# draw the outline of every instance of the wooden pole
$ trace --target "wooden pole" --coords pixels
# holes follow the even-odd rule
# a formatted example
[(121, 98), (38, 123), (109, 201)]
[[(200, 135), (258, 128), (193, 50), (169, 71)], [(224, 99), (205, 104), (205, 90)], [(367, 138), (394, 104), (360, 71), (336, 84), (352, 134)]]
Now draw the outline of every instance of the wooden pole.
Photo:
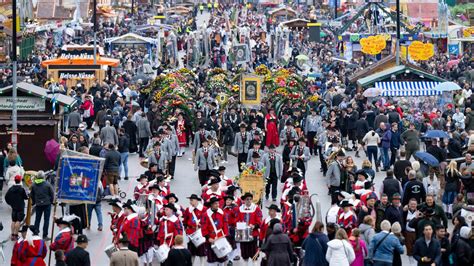
[[(52, 204), (54, 204), (53, 211), (53, 224), (52, 224), (50, 241), (54, 241), (53, 240), (54, 235), (55, 221), (57, 206), (57, 201), (56, 201)], [(51, 261), (52, 251), (50, 248), (49, 252), (48, 265), (49, 266), (51, 265)]]
[(27, 211), (25, 221), (25, 225), (29, 226), (31, 221), (32, 211), (32, 200), (30, 196), (28, 199), (27, 207)]

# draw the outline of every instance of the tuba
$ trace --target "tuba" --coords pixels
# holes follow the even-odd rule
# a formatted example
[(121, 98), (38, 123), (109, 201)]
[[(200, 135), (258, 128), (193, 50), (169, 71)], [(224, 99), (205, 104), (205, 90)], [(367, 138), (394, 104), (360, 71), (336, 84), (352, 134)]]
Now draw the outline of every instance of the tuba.
[[(305, 193), (298, 196), (295, 200), (296, 205), (295, 210), (295, 218), (296, 222), (303, 220), (308, 221), (312, 221), (316, 215), (316, 221), (322, 221), (321, 206), (318, 194), (313, 194), (309, 195), (308, 193)], [(313, 204), (313, 197), (317, 197), (316, 198)]]

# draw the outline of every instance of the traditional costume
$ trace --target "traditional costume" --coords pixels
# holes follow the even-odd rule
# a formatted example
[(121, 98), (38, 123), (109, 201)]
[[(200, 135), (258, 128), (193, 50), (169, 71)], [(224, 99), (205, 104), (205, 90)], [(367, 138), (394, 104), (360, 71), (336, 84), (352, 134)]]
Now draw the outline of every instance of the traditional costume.
[[(186, 230), (186, 235), (193, 235), (196, 231), (201, 229), (201, 219), (202, 215), (206, 210), (206, 209), (201, 202), (195, 207), (191, 206), (186, 209), (183, 215), (183, 223)], [(204, 244), (197, 247), (191, 242), (188, 243), (188, 248), (193, 256), (203, 257), (207, 255), (205, 246)], [(196, 195), (191, 195), (188, 199), (202, 200)]]
[[(241, 242), (240, 244), (242, 259), (246, 260), (250, 259), (254, 257), (256, 253), (258, 248), (259, 228), (262, 222), (262, 212), (260, 208), (256, 204), (252, 203), (248, 207), (245, 203), (239, 207), (239, 211), (238, 222), (245, 222), (249, 227), (253, 227), (252, 234), (253, 240), (249, 242)], [(250, 197), (253, 199), (253, 195), (247, 192), (241, 197), (242, 201)]]
[[(225, 217), (223, 210), (219, 208), (215, 210), (211, 208), (208, 208), (203, 214), (201, 219), (202, 229), (202, 235), (206, 238), (207, 256), (208, 258), (207, 263), (224, 263), (227, 259), (227, 257), (222, 258), (218, 258), (212, 248), (211, 249), (212, 243), (208, 240), (212, 239), (215, 241), (216, 239), (224, 237), (228, 234), (228, 222)], [(220, 201), (216, 198), (211, 198), (207, 203), (209, 207), (214, 203)]]

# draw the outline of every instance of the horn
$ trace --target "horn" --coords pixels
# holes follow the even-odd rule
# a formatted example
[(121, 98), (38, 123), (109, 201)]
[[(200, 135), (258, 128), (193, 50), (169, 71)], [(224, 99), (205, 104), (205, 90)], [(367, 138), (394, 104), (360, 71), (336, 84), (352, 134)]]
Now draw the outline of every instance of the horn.
[(140, 162), (140, 165), (145, 168), (149, 168), (148, 165), (148, 158), (145, 159)]

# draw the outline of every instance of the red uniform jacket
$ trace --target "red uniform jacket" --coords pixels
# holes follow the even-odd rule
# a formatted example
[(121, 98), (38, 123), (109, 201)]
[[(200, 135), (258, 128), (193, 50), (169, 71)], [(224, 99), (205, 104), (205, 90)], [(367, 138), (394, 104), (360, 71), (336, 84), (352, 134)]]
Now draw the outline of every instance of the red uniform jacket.
[[(262, 241), (266, 238), (267, 231), (269, 227), (270, 221), (273, 219), (269, 216), (267, 216), (262, 222), (260, 226), (260, 232), (259, 236), (261, 242)], [(277, 219), (279, 219), (282, 223), (282, 218), (281, 216), (277, 214), (278, 215), (274, 218)]]
[(202, 229), (202, 235), (207, 239), (211, 238), (213, 239), (220, 238), (225, 236), (229, 234), (228, 227), (228, 222), (225, 217), (223, 210), (219, 208), (215, 213), (210, 207), (203, 214), (201, 219)]
[(54, 239), (54, 240), (50, 245), (50, 249), (53, 251), (59, 250), (63, 250), (66, 255), (70, 251), (74, 248), (74, 238), (73, 240), (71, 229), (67, 227), (58, 232), (58, 233)]
[(176, 235), (182, 235), (183, 233), (183, 229), (181, 223), (181, 222), (176, 215), (172, 215), (171, 217), (167, 217), (165, 216), (160, 219), (159, 226), (159, 230), (157, 236), (157, 241), (158, 239), (160, 245), (167, 243), (170, 247), (174, 245), (174, 239)]
[(233, 204), (224, 207), (223, 212), (224, 210), (224, 214), (228, 222), (229, 227), (236, 227), (237, 219), (238, 221), (239, 211), (239, 206), (233, 203)]
[(239, 207), (239, 211), (238, 222), (246, 222), (248, 226), (253, 225), (254, 225), (254, 230), (253, 228), (252, 236), (255, 238), (259, 237), (259, 226), (261, 225), (262, 221), (262, 213), (261, 209), (255, 204), (253, 203), (248, 207), (244, 204)]
[(291, 231), (293, 228), (293, 212), (291, 203), (285, 202), (282, 205), (282, 222), (285, 228), (289, 231)]
[(18, 266), (22, 265), (22, 263), (20, 259), (25, 257), (26, 255), (26, 243), (24, 239), (20, 237), (18, 241), (16, 241), (13, 248), (11, 262), (11, 266)]
[(114, 213), (112, 215), (111, 226), (110, 228), (114, 235), (113, 240), (114, 243), (118, 243), (119, 238), (120, 238), (118, 234), (119, 229), (121, 228), (126, 218), (126, 216), (122, 211), (118, 214)]
[(38, 236), (33, 236), (33, 242), (34, 246), (29, 244), (29, 242), (25, 241), (25, 250), (24, 255), (21, 259), (20, 257), (21, 265), (24, 266), (46, 266), (44, 259), (46, 257), (47, 253), (47, 248), (45, 242)]
[(160, 186), (160, 192), (159, 192), (160, 194), (163, 198), (170, 194), (171, 192), (169, 186), (170, 185), (167, 185), (163, 187)]
[(186, 229), (186, 234), (190, 235), (194, 233), (198, 228), (201, 228), (201, 218), (203, 213), (205, 213), (206, 209), (202, 204), (197, 205), (195, 208), (191, 206), (186, 209), (183, 215), (183, 223)]
[(209, 189), (210, 190), (208, 190), (202, 194), (202, 198), (204, 202), (207, 202), (211, 197), (215, 197), (219, 199), (219, 205), (221, 209), (224, 205), (224, 201), (223, 197), (225, 196), (225, 193), (219, 189), (215, 192)]
[(127, 216), (118, 233), (118, 236), (120, 236), (122, 232), (126, 233), (130, 242), (129, 246), (130, 245), (134, 247), (138, 247), (139, 245), (139, 239), (143, 237), (143, 232), (141, 226), (141, 222), (137, 214), (133, 213)]
[(357, 227), (357, 219), (355, 215), (352, 211), (348, 211), (347, 213), (341, 212), (338, 215), (337, 224), (342, 228), (344, 228), (350, 238), (352, 230), (352, 229)]
[(134, 189), (134, 196), (135, 200), (138, 200), (140, 196), (141, 195), (150, 193), (149, 192), (148, 187), (148, 183), (144, 184), (146, 185), (138, 184)]

